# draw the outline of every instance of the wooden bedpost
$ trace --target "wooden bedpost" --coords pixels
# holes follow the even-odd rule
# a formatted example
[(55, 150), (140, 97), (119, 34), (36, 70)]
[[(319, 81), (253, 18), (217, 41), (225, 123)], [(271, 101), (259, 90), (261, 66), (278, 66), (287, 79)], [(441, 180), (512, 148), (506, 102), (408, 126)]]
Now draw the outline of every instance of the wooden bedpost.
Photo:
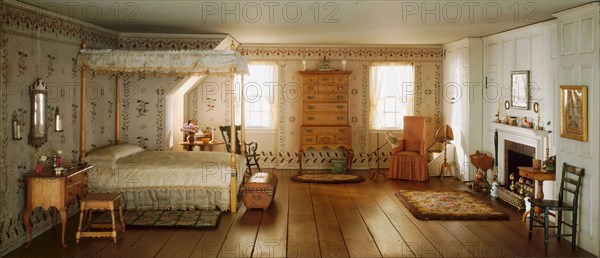
[[(81, 78), (80, 109), (80, 145), (79, 152), (80, 150), (79, 161), (80, 163), (85, 161), (86, 147), (85, 149), (86, 141), (86, 84), (86, 80), (87, 66), (83, 63), (81, 69), (81, 73), (80, 80)], [(84, 38), (81, 44), (81, 49), (86, 49), (87, 44)]]
[(115, 90), (115, 144), (119, 144), (120, 142), (120, 73), (116, 73)]
[(232, 213), (237, 212), (237, 180), (236, 153), (236, 140), (235, 117), (235, 96), (234, 91), (235, 87), (234, 83), (235, 69), (230, 70), (230, 82), (231, 88), (230, 93), (231, 117), (230, 124), (231, 128), (230, 135), (230, 147), (231, 145), (230, 162), (231, 172), (232, 174), (230, 186), (230, 202), (231, 206), (230, 208)]
[(246, 140), (245, 142), (246, 137), (245, 132), (246, 134), (245, 125), (245, 101), (244, 80), (244, 76), (245, 75), (241, 74), (240, 97), (241, 96), (240, 104), (241, 110), (241, 126), (240, 124), (241, 130), (240, 140), (241, 146), (241, 155), (244, 156), (246, 155)]

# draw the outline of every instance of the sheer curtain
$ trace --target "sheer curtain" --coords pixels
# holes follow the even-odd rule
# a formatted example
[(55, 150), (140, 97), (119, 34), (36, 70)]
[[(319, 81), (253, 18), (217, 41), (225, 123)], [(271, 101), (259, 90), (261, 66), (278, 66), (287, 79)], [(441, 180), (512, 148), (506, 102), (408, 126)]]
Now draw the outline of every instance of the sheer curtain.
[[(248, 64), (250, 75), (244, 75), (245, 124), (249, 128), (274, 128), (276, 113), (275, 103), (277, 103), (278, 81), (278, 66), (275, 64)], [(241, 107), (240, 103), (241, 99), (240, 92), (241, 78), (238, 74), (235, 79), (236, 91), (236, 124), (240, 124), (240, 120)]]
[(414, 111), (414, 66), (409, 63), (387, 63), (383, 64), (374, 64), (371, 66), (370, 83), (370, 120), (371, 129), (403, 129), (403, 117), (409, 115), (413, 115)]

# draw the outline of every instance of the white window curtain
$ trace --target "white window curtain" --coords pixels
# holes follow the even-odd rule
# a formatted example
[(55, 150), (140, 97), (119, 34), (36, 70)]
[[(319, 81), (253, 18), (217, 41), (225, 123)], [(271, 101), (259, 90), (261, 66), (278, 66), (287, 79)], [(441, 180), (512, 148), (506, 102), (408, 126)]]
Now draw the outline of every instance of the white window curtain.
[(403, 116), (409, 116), (414, 114), (414, 65), (407, 63), (388, 63), (384, 64), (374, 64), (371, 66), (370, 83), (370, 125), (371, 129), (403, 129)]
[[(275, 64), (249, 64), (248, 66), (250, 75), (244, 75), (245, 126), (248, 128), (256, 128), (271, 129), (275, 128), (276, 114), (277, 93), (279, 89), (278, 84), (278, 66)], [(241, 81), (241, 76), (236, 75), (235, 79), (236, 91), (236, 124), (241, 124), (241, 107), (240, 103), (241, 99), (240, 90)]]

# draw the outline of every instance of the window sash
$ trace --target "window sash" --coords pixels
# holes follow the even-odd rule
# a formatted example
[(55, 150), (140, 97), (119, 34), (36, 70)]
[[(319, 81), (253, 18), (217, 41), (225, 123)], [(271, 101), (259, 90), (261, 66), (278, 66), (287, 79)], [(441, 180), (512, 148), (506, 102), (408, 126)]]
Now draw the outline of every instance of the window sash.
[(413, 115), (414, 113), (414, 66), (411, 64), (387, 64), (383, 65), (374, 65), (371, 67), (370, 108), (370, 129), (390, 129), (394, 130), (403, 128), (403, 117)]
[[(250, 75), (244, 75), (244, 92), (245, 126), (249, 128), (276, 128), (275, 120), (278, 86), (278, 66), (274, 64), (248, 64)], [(240, 93), (241, 81), (241, 76), (236, 75), (234, 83), (235, 89), (236, 124), (241, 124), (241, 97)]]

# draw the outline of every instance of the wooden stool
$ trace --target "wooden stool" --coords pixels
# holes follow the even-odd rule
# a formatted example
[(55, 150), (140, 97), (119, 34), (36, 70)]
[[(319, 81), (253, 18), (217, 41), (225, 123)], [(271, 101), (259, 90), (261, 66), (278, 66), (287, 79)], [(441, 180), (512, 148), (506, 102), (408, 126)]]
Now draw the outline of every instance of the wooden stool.
[[(80, 238), (85, 237), (113, 237), (114, 243), (117, 243), (117, 232), (120, 231), (125, 232), (125, 225), (122, 210), (122, 194), (112, 194), (108, 193), (106, 194), (89, 194), (84, 198), (80, 200), (80, 220), (78, 230), (76, 236), (76, 243), (79, 243)], [(97, 209), (108, 209), (111, 214), (112, 224), (91, 224), (91, 213)], [(120, 217), (120, 224), (116, 225), (114, 212), (115, 208), (118, 208)], [(96, 229), (98, 228), (112, 228), (112, 231), (91, 231), (91, 229)], [(82, 228), (83, 219), (87, 214), (87, 224)]]

